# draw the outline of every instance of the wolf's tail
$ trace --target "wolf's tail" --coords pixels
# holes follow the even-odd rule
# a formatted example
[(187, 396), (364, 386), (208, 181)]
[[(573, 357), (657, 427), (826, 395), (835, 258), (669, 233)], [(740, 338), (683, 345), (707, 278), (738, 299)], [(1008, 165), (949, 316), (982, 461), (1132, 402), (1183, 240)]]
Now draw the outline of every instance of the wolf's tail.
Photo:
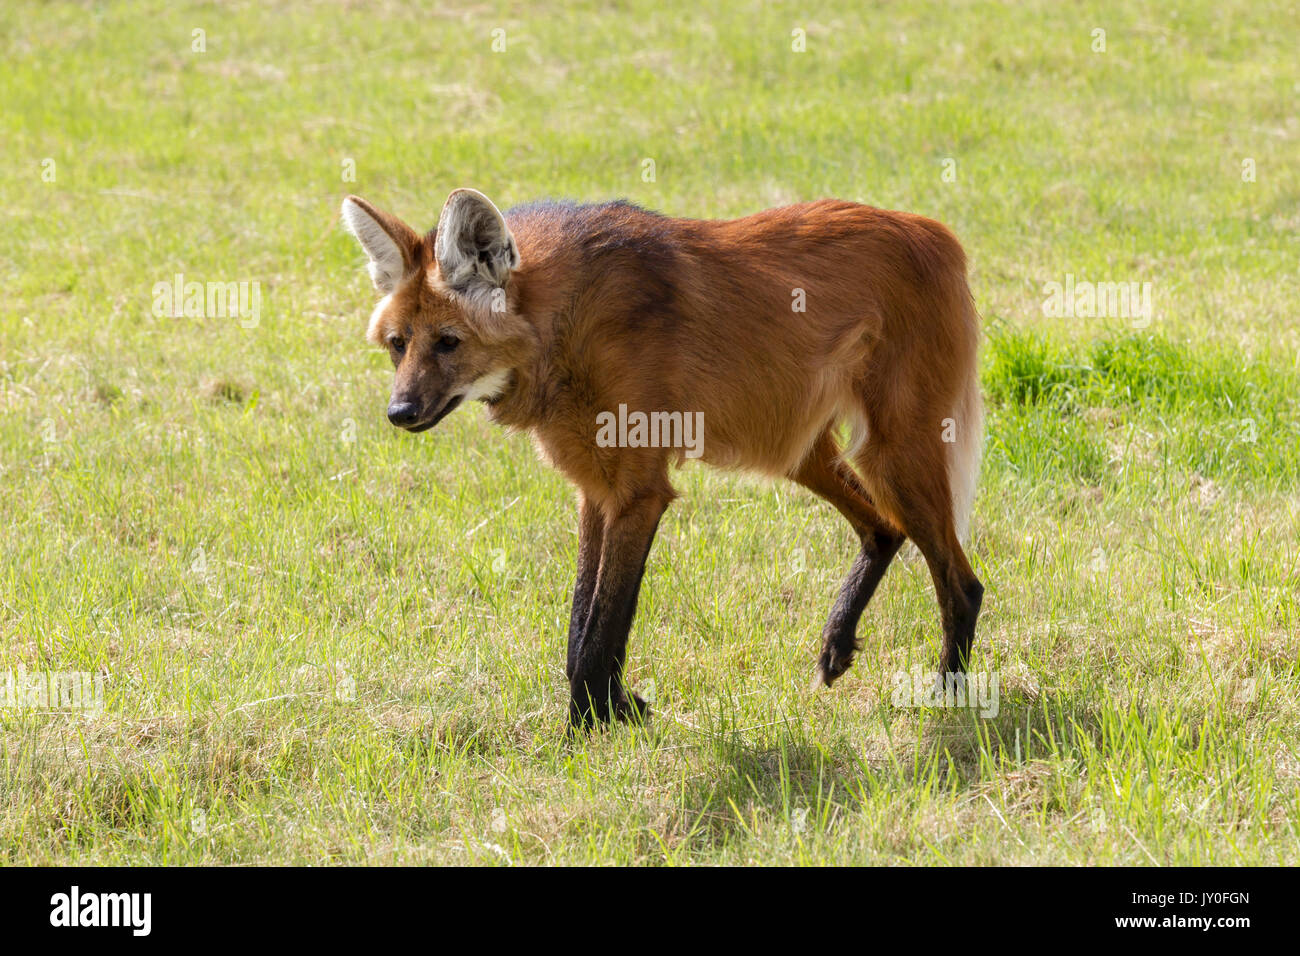
[[(964, 543), (967, 539), (971, 512), (977, 485), (984, 438), (983, 421), (983, 407), (979, 384), (976, 349), (972, 348), (967, 356), (963, 356), (963, 365), (960, 371), (962, 380), (954, 415), (956, 430), (955, 441), (949, 444), (948, 473), (956, 534)], [(972, 325), (978, 328), (973, 301), (970, 305)]]

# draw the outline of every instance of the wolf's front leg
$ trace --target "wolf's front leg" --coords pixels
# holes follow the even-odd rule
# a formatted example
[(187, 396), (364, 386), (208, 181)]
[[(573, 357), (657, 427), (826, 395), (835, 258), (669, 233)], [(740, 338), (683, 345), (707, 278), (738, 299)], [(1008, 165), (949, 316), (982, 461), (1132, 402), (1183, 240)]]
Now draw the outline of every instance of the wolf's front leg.
[(576, 653), (571, 649), (570, 686), (570, 728), (587, 728), (595, 721), (607, 721), (612, 717), (629, 720), (641, 720), (649, 713), (646, 704), (623, 686), (623, 670), (627, 642), (646, 561), (660, 518), (671, 498), (671, 493), (647, 493), (630, 501), (614, 519), (605, 524), (596, 587)]
[(566, 665), (566, 677), (571, 681), (574, 675), (582, 639), (587, 623), (596, 588), (605, 528), (605, 519), (600, 507), (583, 494), (579, 503), (579, 539), (577, 569), (569, 629)]

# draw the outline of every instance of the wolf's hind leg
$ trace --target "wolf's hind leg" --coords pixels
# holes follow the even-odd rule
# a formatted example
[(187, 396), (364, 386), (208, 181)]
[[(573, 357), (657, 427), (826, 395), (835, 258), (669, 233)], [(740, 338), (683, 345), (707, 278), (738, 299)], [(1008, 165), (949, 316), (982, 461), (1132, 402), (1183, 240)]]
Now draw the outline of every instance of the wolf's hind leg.
[(878, 513), (854, 471), (841, 461), (835, 440), (829, 429), (820, 435), (809, 454), (791, 477), (830, 502), (845, 516), (859, 536), (861, 548), (841, 588), (823, 632), (823, 646), (813, 679), (813, 686), (824, 684), (829, 686), (851, 666), (854, 654), (859, 647), (856, 636), (858, 622), (890, 563), (904, 541), (904, 536)]

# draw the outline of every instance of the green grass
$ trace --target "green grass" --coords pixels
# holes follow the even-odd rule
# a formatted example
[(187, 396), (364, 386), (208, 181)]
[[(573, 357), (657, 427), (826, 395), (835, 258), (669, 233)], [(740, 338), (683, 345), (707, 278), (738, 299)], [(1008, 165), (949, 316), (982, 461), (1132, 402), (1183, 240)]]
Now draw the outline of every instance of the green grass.
[[(984, 382), (993, 410), (989, 454), (1003, 467), (1036, 480), (1076, 479), (1121, 490), (1141, 475), (1156, 483), (1183, 475), (1280, 493), (1300, 487), (1300, 374), (1246, 359), (1234, 350), (1211, 346), (1190, 350), (1161, 337), (1132, 335), (1104, 336), (1074, 348), (1014, 330), (997, 332), (990, 338)], [(1108, 465), (1122, 463), (1125, 481), (1119, 486), (1107, 480)], [(1143, 423), (1153, 418), (1159, 425), (1154, 430)]]
[[(1122, 4), (684, 5), (620, 3), (453, 5), (418, 14), (400, 5), (8, 4), (0, 13), (0, 195), (7, 213), (0, 240), (0, 668), (100, 672), (109, 698), (100, 714), (0, 711), (0, 862), (25, 863), (517, 862), (522, 863), (1300, 863), (1300, 600), (1300, 330), (1296, 262), (1300, 183), (1294, 14), (1286, 4), (1194, 2), (1174, 12)], [(566, 744), (563, 645), (576, 540), (571, 490), (529, 447), (466, 410), (423, 437), (399, 434), (382, 420), (391, 371), (361, 337), (374, 295), (336, 209), (354, 191), (426, 228), (452, 187), (480, 187), (502, 205), (547, 195), (631, 199), (678, 216), (739, 215), (786, 201), (833, 195), (942, 218), (965, 240), (988, 335), (982, 361), (989, 429), (971, 553), (987, 590), (974, 667), (1001, 675), (998, 716), (892, 706), (893, 674), (937, 663), (939, 620), (926, 568), (914, 555), (895, 564), (863, 620), (859, 663), (831, 692), (806, 692), (825, 615), (854, 552), (848, 528), (827, 505), (792, 487), (688, 468), (651, 558), (629, 654), (631, 682), (655, 701), (654, 723)], [(1066, 277), (1153, 283), (1152, 324), (1044, 315), (1044, 285)], [(261, 322), (154, 316), (151, 289), (179, 272), (189, 280), (262, 283)], [(808, 52), (790, 52), (793, 28), (807, 30)], [(193, 29), (206, 30), (206, 53), (190, 52)]]

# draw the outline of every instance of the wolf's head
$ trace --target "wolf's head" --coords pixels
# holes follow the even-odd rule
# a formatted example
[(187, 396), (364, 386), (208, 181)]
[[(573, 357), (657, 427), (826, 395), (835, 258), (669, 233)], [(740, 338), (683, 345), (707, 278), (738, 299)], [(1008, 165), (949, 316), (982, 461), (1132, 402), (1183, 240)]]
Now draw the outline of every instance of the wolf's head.
[(518, 383), (518, 367), (532, 329), (512, 310), (511, 277), (521, 263), (517, 247), (501, 213), (487, 197), (472, 189), (457, 189), (449, 195), (435, 229), (423, 236), (395, 217), (352, 195), (343, 201), (341, 216), (346, 227), (358, 240), (369, 259), (369, 272), (376, 288), (384, 296), (372, 313), (367, 334), (368, 340), (387, 349), (397, 371), (387, 413), (391, 423), (414, 433), (431, 428), (466, 400), (480, 400), (494, 405), (506, 398)]

